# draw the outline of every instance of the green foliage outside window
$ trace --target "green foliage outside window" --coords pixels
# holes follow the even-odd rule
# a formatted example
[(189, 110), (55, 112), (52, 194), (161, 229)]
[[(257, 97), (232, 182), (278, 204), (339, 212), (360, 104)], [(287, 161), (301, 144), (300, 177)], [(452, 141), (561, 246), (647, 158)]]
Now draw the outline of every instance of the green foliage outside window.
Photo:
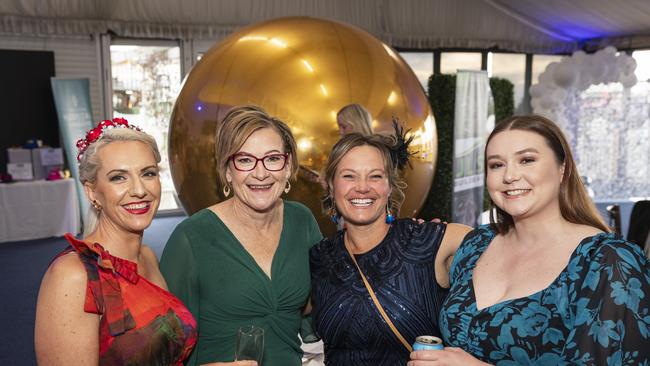
[[(436, 122), (438, 138), (438, 155), (434, 180), (419, 216), (424, 219), (439, 218), (444, 221), (451, 221), (451, 216), (453, 180), (453, 136), (455, 112), (455, 97), (456, 75), (434, 74), (428, 80), (428, 97)], [(499, 121), (514, 114), (514, 85), (506, 79), (498, 78), (490, 78), (490, 85), (494, 99), (495, 113), (495, 120)], [(487, 193), (485, 193), (484, 207), (487, 208)]]

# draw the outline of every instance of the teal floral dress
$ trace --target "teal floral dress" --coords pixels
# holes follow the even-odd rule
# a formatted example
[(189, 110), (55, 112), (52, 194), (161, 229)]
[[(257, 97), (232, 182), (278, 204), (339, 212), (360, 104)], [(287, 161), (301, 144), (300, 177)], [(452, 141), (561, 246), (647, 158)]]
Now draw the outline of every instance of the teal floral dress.
[(450, 272), (451, 288), (442, 308), (439, 321), (445, 345), (461, 348), (483, 361), (500, 366), (523, 365), (650, 365), (650, 265), (644, 254), (634, 245), (611, 233), (602, 233), (583, 239), (573, 253), (566, 267), (549, 287), (527, 297), (509, 300), (478, 310), (472, 282), (472, 274), (477, 261), (496, 235), (490, 225), (480, 227), (469, 234), (457, 252)]

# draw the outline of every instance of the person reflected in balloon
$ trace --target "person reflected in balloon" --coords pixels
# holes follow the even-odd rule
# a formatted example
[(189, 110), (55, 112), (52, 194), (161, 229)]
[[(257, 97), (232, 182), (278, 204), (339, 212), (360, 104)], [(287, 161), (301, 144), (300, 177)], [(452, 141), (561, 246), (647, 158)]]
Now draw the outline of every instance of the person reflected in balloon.
[[(403, 198), (405, 185), (398, 176), (399, 157), (404, 156), (395, 145), (395, 139), (384, 135), (351, 133), (342, 137), (333, 147), (326, 164), (324, 174), (328, 188), (323, 203), (324, 211), (336, 221), (342, 218), (346, 221), (345, 229), (338, 231), (334, 237), (324, 239), (310, 251), (312, 282), (312, 314), (316, 331), (323, 339), (325, 346), (325, 360), (327, 365), (392, 365), (405, 364), (409, 358), (410, 346), (418, 335), (439, 335), (437, 316), (448, 287), (448, 270), (456, 248), (470, 228), (462, 225), (429, 222), (419, 223), (409, 218), (396, 220)], [(384, 309), (388, 319), (381, 315), (380, 306)]]
[(340, 135), (343, 136), (347, 134), (355, 132), (365, 135), (369, 135), (373, 133), (372, 128), (372, 117), (365, 107), (359, 104), (349, 104), (340, 109), (337, 115), (337, 124), (339, 128)]
[(189, 355), (197, 340), (196, 323), (192, 315), (180, 300), (167, 291), (167, 285), (159, 269), (155, 253), (142, 242), (143, 232), (151, 223), (160, 203), (161, 191), (158, 165), (161, 159), (155, 139), (121, 118), (103, 121), (78, 142), (79, 175), (87, 197), (92, 205), (85, 223), (83, 240), (78, 240), (70, 234), (64, 235), (70, 246), (51, 263), (42, 281), (37, 303), (35, 327), (35, 348), (38, 365), (180, 365)]
[[(372, 135), (372, 117), (365, 107), (359, 104), (353, 103), (355, 104), (349, 104), (340, 109), (336, 117), (340, 135), (340, 137), (353, 132), (365, 135)], [(299, 169), (299, 177), (300, 177), (310, 182), (318, 183), (325, 189), (327, 188), (325, 180), (321, 176), (319, 172), (301, 165)], [(342, 227), (342, 223), (340, 223), (338, 227)]]
[[(198, 321), (199, 337), (198, 344), (189, 361), (189, 365), (217, 365), (234, 361), (236, 334), (240, 327), (253, 325), (264, 329), (264, 351), (262, 362), (264, 366), (300, 366), (302, 353), (298, 336), (303, 313), (310, 291), (308, 250), (322, 237), (315, 219), (308, 208), (299, 203), (281, 199), (281, 194), (289, 192), (298, 167), (295, 140), (286, 124), (255, 106), (239, 106), (230, 110), (218, 128), (215, 143), (217, 171), (226, 200), (199, 211), (178, 225), (172, 234), (164, 250), (161, 260), (161, 269), (172, 291), (185, 302)], [(232, 364), (243, 365), (250, 361), (238, 361)]]
[(649, 364), (650, 358), (650, 264), (638, 247), (611, 232), (598, 213), (583, 185), (566, 138), (555, 123), (541, 116), (515, 116), (500, 122), (488, 138), (484, 159), (487, 189), (496, 211), (488, 225), (481, 226), (468, 235), (457, 252), (451, 270), (451, 289), (440, 314), (440, 325), (446, 348), (438, 351), (416, 351), (411, 356), (410, 366), (491, 364), (498, 365), (530, 364), (549, 365), (571, 364), (588, 365)]

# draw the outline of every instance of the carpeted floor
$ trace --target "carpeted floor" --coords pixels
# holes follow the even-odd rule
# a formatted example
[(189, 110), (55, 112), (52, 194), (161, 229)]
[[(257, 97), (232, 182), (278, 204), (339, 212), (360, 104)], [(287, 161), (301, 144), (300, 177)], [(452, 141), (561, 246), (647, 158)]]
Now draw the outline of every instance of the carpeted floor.
[[(67, 243), (64, 238), (49, 238), (36, 240), (18, 242), (0, 243), (0, 324), (4, 330), (0, 335), (0, 365), (20, 366), (25, 365), (36, 365), (33, 342), (33, 334), (36, 302), (41, 279), (51, 260), (66, 247)], [(147, 229), (143, 241), (148, 245), (160, 256), (166, 242), (174, 228), (184, 217), (164, 217), (154, 219), (151, 227)]]

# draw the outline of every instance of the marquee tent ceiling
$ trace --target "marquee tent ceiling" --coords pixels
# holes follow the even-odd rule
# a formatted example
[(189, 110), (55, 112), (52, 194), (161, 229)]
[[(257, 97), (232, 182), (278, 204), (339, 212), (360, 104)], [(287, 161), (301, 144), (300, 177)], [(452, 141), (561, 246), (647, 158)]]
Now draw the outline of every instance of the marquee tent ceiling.
[(225, 35), (238, 28), (268, 19), (287, 16), (308, 16), (334, 19), (359, 26), (395, 47), (419, 49), (452, 48), (497, 49), (521, 52), (561, 53), (581, 48), (589, 50), (612, 44), (620, 49), (635, 48), (650, 48), (650, 0), (362, 0), (3, 0), (0, 4), (0, 34), (17, 34), (42, 36), (81, 35), (111, 32), (122, 37), (190, 39), (211, 39)]

